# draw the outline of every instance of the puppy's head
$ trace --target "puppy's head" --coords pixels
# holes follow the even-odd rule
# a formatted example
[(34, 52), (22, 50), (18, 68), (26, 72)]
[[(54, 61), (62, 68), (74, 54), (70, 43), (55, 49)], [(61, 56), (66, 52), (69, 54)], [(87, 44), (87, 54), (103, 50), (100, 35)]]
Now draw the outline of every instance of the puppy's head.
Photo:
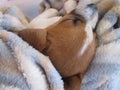
[(81, 16), (70, 14), (65, 16), (64, 16), (60, 21), (47, 28), (47, 38), (46, 47), (43, 51), (43, 53), (47, 55), (51, 58), (52, 62), (63, 77), (66, 77), (74, 75), (78, 73), (84, 73), (89, 65), (95, 52), (95, 41), (93, 35), (92, 28), (92, 24), (88, 23), (88, 22), (81, 14)]
[[(18, 35), (23, 38), (23, 39), (29, 43), (35, 48), (40, 51), (49, 56), (52, 62), (56, 68), (60, 73), (63, 77), (66, 77), (74, 75), (80, 73), (84, 73), (89, 65), (95, 52), (95, 41), (93, 36), (92, 27), (90, 23), (88, 25), (88, 21), (82, 15), (80, 16), (73, 14), (68, 14), (70, 15), (66, 15), (56, 23), (50, 26), (44, 30), (42, 30), (44, 31), (31, 29), (32, 30), (24, 30), (19, 32)], [(39, 43), (43, 43), (44, 41), (44, 45)], [(42, 45), (44, 46), (39, 46)], [(43, 32), (43, 35), (42, 33)]]

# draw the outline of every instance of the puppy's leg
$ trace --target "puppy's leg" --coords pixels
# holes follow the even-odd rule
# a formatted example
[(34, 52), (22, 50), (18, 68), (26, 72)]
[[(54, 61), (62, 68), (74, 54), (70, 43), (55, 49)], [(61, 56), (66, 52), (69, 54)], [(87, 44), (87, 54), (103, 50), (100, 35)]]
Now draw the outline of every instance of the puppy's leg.
[[(16, 55), (19, 55), (23, 57), (23, 60), (21, 61), (25, 62), (27, 61), (28, 63), (28, 60), (32, 60), (32, 61), (37, 63), (41, 65), (41, 66), (45, 71), (46, 75), (48, 79), (48, 81), (50, 84), (51, 90), (64, 90), (63, 81), (62, 82), (61, 77), (60, 75), (54, 67), (49, 58), (44, 55), (36, 50), (30, 46), (28, 44), (15, 34), (10, 32), (8, 32), (4, 30), (2, 31), (0, 31), (0, 38), (4, 41), (5, 41), (8, 46), (10, 47), (13, 52), (16, 58)], [(27, 73), (27, 71), (26, 68), (24, 68), (25, 67), (27, 66), (23, 66), (23, 68)], [(36, 90), (42, 90), (40, 89), (33, 89)], [(27, 56), (27, 58), (25, 57), (23, 56)], [(37, 85), (35, 84), (33, 83), (33, 85)], [(20, 59), (18, 58), (17, 58), (18, 60)], [(28, 74), (26, 73), (28, 75), (30, 74), (28, 73)], [(30, 75), (31, 76), (34, 74)], [(29, 70), (30, 70), (29, 68), (28, 72)], [(30, 79), (31, 81), (31, 78)]]

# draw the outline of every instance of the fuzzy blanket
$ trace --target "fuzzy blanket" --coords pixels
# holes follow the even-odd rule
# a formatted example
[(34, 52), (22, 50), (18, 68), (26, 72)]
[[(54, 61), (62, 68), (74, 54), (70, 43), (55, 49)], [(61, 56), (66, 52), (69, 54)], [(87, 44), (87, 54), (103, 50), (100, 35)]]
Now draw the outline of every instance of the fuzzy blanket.
[[(24, 1), (14, 0), (10, 1), (6, 0), (0, 0), (0, 86), (0, 90), (19, 90), (17, 89), (24, 90), (64, 90), (64, 82), (63, 84), (62, 78), (55, 68), (51, 62), (49, 58), (33, 48), (19, 37), (13, 33), (11, 32), (6, 32), (9, 31), (16, 31), (21, 30), (27, 27), (29, 23), (29, 22), (26, 18), (26, 16), (31, 19), (32, 18), (38, 15), (38, 8), (40, 1), (36, 0), (27, 0), (23, 2)], [(31, 6), (31, 10), (30, 8)], [(29, 11), (30, 9), (30, 13)]]
[[(82, 85), (81, 90), (120, 90), (120, 57), (120, 30), (118, 20), (119, 22), (118, 18), (120, 15), (120, 4), (115, 6), (110, 10), (109, 10), (99, 22), (96, 31), (99, 42), (99, 47), (97, 48), (95, 56), (93, 60), (84, 77), (82, 81)], [(117, 27), (114, 27), (115, 24), (117, 24)]]
[[(95, 56), (82, 81), (82, 85), (81, 90), (120, 90), (120, 84), (119, 86), (120, 80), (120, 38), (120, 29), (118, 26), (116, 30), (114, 27), (114, 26), (118, 20), (120, 9), (119, 4), (119, 6), (114, 8), (107, 13), (98, 24), (96, 33), (100, 43), (98, 48), (97, 48)], [(33, 74), (30, 68), (31, 64), (33, 68), (37, 70), (38, 70), (38, 67), (36, 67), (35, 63), (41, 65), (46, 73), (47, 78), (50, 85), (50, 88), (53, 90), (62, 90), (63, 88), (63, 83), (60, 76), (52, 65), (51, 62), (47, 63), (46, 61), (51, 61), (46, 57), (44, 57), (34, 49), (23, 41), (17, 36), (15, 34), (4, 31), (0, 31), (0, 36), (5, 43), (10, 47), (12, 52), (14, 53), (14, 58), (15, 56), (16, 60), (20, 67), (19, 70), (25, 73), (23, 73), (24, 78), (26, 78), (27, 82), (30, 86), (36, 90), (40, 87), (41, 82), (39, 82), (39, 80), (39, 79), (35, 79), (34, 72)], [(16, 5), (22, 9), (25, 14), (26, 15), (31, 19), (38, 15), (38, 11), (37, 11), (39, 0), (26, 0), (25, 2), (21, 0), (10, 0), (12, 1), (5, 3), (8, 5)], [(33, 76), (32, 78), (28, 75), (32, 75)], [(22, 64), (24, 64), (25, 67), (24, 68)], [(3, 88), (4, 88), (4, 86), (0, 87)], [(27, 64), (25, 63), (29, 63), (29, 65)], [(36, 77), (40, 77), (42, 76), (38, 76)], [(28, 68), (28, 70), (25, 69)], [(27, 47), (29, 48), (24, 48)], [(31, 81), (36, 81), (33, 82)], [(33, 84), (36, 83), (38, 84)], [(42, 90), (44, 89), (39, 89)], [(118, 1), (120, 0), (116, 0)], [(105, 32), (105, 36), (104, 34)], [(35, 56), (34, 54), (35, 52)], [(45, 59), (45, 63), (44, 61)]]
[[(22, 72), (23, 77), (25, 78), (27, 83), (30, 88), (30, 90), (60, 90), (64, 90), (64, 86), (61, 77), (55, 68), (52, 64), (49, 58), (36, 50), (29, 45), (19, 37), (15, 34), (11, 32), (8, 32), (4, 30), (1, 30), (0, 33), (0, 37), (5, 44), (9, 47), (11, 52), (14, 59), (17, 64), (17, 67), (20, 72)], [(9, 83), (9, 85), (16, 80), (10, 80), (12, 81), (10, 83), (9, 81), (9, 74), (6, 75), (8, 75), (6, 79), (4, 79), (5, 81), (1, 80), (2, 83), (2, 81), (4, 82), (3, 84), (9, 82)], [(41, 72), (43, 72), (44, 70), (45, 74), (46, 78), (47, 76), (48, 86), (47, 84), (44, 79), (46, 79), (42, 76)], [(9, 53), (6, 57), (6, 59), (11, 59), (8, 57), (9, 55)], [(12, 68), (8, 66), (7, 66), (5, 70), (7, 70), (7, 68)], [(2, 57), (2, 53), (4, 53), (4, 51), (2, 52), (0, 52)], [(40, 72), (40, 70), (39, 68), (42, 67), (41, 71)], [(0, 63), (2, 60), (3, 59), (0, 59)], [(23, 90), (28, 90), (24, 88)], [(7, 51), (6, 49), (5, 54)], [(38, 67), (39, 64), (40, 66), (40, 67)], [(3, 54), (4, 58), (5, 58), (5, 57)], [(20, 82), (18, 81), (17, 81), (18, 83)], [(1, 64), (0, 67), (2, 66)], [(14, 78), (14, 73), (13, 76)], [(50, 89), (49, 87), (50, 84)], [(1, 78), (1, 74), (0, 76)], [(8, 77), (8, 81), (7, 80)], [(16, 79), (15, 77), (14, 79)]]
[(120, 84), (119, 86), (120, 80), (120, 40), (118, 41), (116, 43), (116, 41), (106, 45), (102, 45), (97, 48), (97, 51), (92, 63), (91, 64), (89, 68), (82, 81), (82, 86), (81, 90), (120, 90)]

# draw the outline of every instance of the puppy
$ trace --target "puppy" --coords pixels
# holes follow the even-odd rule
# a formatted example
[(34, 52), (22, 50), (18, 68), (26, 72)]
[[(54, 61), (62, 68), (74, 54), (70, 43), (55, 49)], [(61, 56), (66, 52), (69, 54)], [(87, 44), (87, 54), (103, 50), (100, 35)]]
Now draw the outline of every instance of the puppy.
[(43, 30), (37, 29), (31, 29), (25, 30), (18, 32), (18, 35), (23, 38), (22, 39), (26, 41), (35, 48), (46, 55), (49, 56), (52, 62), (56, 68), (62, 76), (64, 80), (66, 90), (79, 90), (80, 88), (81, 81), (82, 77), (86, 71), (93, 57), (95, 52), (96, 46), (95, 38), (93, 34), (93, 30), (95, 26), (98, 19), (98, 14), (97, 10), (94, 6), (89, 6), (85, 8), (85, 10), (87, 9), (91, 11), (90, 13), (86, 13), (82, 14), (78, 13), (80, 15), (70, 14), (66, 15), (56, 23)]

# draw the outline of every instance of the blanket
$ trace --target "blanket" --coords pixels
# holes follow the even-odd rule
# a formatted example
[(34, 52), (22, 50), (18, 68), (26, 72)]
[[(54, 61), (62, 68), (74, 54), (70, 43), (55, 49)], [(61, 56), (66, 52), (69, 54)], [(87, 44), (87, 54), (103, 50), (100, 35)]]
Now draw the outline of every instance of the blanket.
[[(26, 81), (30, 90), (60, 90), (64, 90), (63, 83), (63, 82), (60, 75), (52, 64), (50, 60), (47, 56), (45, 56), (33, 48), (24, 41), (19, 37), (15, 34), (11, 32), (8, 32), (4, 30), (1, 30), (0, 33), (0, 37), (5, 44), (3, 46), (6, 45), (8, 46), (12, 54), (11, 58), (17, 63), (18, 70), (22, 73), (23, 78), (21, 78), (26, 80)], [(15, 80), (8, 80), (10, 79), (10, 74), (6, 74), (8, 75), (6, 79), (2, 80), (1, 81), (2, 84), (9, 85), (7, 86), (11, 85), (14, 81)], [(45, 76), (43, 76), (42, 75), (40, 69), (38, 68), (42, 67), (42, 69), (45, 73)], [(20, 79), (16, 78), (13, 76), (13, 78), (11, 77), (12, 79), (16, 79), (18, 80)], [(1, 57), (0, 58), (4, 58), (5, 58), (5, 54)], [(24, 85), (25, 84), (20, 82), (22, 85), (21, 86), (24, 86)], [(0, 50), (0, 54), (1, 53), (4, 53), (4, 51), (2, 52)], [(12, 85), (15, 85), (20, 87), (19, 85), (15, 84)], [(25, 88), (21, 89), (24, 90), (28, 90)], [(10, 58), (6, 56), (7, 58), (5, 59), (10, 59)], [(12, 68), (8, 66), (7, 66), (6, 68)], [(45, 80), (44, 81), (46, 75), (46, 77), (47, 77), (46, 81)], [(0, 69), (0, 73), (3, 74), (1, 71)], [(48, 85), (47, 86), (47, 81), (46, 83), (47, 80), (48, 81)], [(10, 53), (7, 55), (10, 56)], [(2, 61), (2, 59), (0, 61), (1, 63)], [(3, 69), (6, 70), (7, 72), (7, 69)], [(5, 51), (6, 54), (7, 51)], [(8, 83), (8, 84), (5, 83), (9, 82)], [(27, 87), (27, 84), (26, 86), (24, 87)], [(40, 67), (37, 66), (39, 65)], [(13, 74), (14, 75), (15, 71)], [(1, 74), (0, 77), (2, 76)], [(50, 84), (50, 89), (49, 87)], [(2, 44), (0, 45), (2, 46)], [(2, 54), (0, 55), (2, 56)], [(19, 81), (17, 82), (19, 83)], [(24, 82), (23, 80), (22, 82)], [(2, 82), (3, 80), (3, 83)]]
[[(115, 6), (105, 14), (103, 18), (99, 21), (96, 31), (99, 43), (99, 45), (96, 51), (95, 57), (94, 58), (83, 79), (82, 81), (82, 85), (81, 90), (120, 90), (120, 84), (119, 86), (120, 80), (120, 30), (118, 22), (119, 21), (118, 18), (120, 15), (120, 5), (117, 5)], [(118, 26), (115, 26), (116, 25)]]

